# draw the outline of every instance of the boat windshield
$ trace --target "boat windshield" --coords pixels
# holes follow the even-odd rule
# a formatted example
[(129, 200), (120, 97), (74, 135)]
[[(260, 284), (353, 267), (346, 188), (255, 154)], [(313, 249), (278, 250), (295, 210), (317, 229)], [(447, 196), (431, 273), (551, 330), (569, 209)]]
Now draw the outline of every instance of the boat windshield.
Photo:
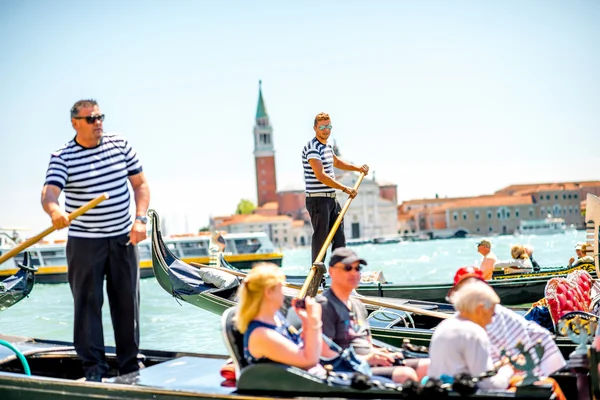
[(256, 238), (250, 238), (246, 239), (234, 239), (236, 249), (238, 254), (252, 254), (256, 253), (261, 246), (260, 240)]

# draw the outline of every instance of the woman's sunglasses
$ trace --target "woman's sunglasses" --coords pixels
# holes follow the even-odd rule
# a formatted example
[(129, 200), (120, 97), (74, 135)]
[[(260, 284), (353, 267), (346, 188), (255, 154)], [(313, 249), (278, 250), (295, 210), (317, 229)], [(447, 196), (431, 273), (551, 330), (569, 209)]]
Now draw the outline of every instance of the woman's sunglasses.
[(81, 117), (72, 117), (75, 119), (85, 119), (85, 121), (89, 124), (93, 124), (97, 121), (103, 122), (102, 121), (104, 120), (105, 116), (104, 114), (100, 115), (91, 116)]

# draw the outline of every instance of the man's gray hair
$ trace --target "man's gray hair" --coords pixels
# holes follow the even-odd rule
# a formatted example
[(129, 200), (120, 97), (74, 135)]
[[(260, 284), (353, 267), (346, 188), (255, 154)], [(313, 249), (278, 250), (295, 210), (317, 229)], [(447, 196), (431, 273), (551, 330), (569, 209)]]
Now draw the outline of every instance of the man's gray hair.
[(494, 305), (500, 303), (500, 299), (494, 290), (486, 283), (480, 280), (473, 279), (471, 282), (466, 282), (452, 295), (452, 301), (455, 309), (460, 313), (470, 313), (474, 311), (478, 305), (483, 304), (485, 308), (489, 309)]
[(93, 107), (98, 105), (97, 101), (93, 99), (84, 99), (77, 101), (73, 106), (70, 111), (70, 114), (71, 118), (77, 117), (79, 113), (80, 110), (85, 107)]

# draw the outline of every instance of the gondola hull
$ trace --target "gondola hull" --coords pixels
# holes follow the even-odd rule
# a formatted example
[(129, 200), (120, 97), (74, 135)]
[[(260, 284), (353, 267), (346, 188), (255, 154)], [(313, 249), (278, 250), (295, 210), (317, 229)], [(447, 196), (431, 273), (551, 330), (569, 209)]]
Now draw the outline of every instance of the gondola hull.
[[(8, 341), (23, 353), (31, 370), (31, 376), (24, 375), (24, 367), (11, 350), (0, 346), (0, 399), (38, 400), (56, 400), (90, 398), (111, 400), (122, 399), (203, 399), (276, 400), (298, 398), (314, 399), (326, 397), (331, 398), (389, 399), (396, 398), (432, 398), (425, 395), (401, 393), (395, 389), (383, 388), (353, 388), (307, 376), (305, 372), (295, 373), (294, 369), (272, 364), (255, 365), (243, 371), (237, 383), (223, 380), (219, 371), (226, 362), (228, 356), (151, 350), (140, 350), (140, 357), (146, 366), (138, 372), (117, 377), (117, 361), (114, 348), (106, 347), (107, 362), (109, 366), (108, 379), (102, 383), (87, 382), (80, 379), (83, 375), (82, 362), (76, 355), (72, 343), (17, 337), (0, 336), (0, 340)], [(503, 392), (479, 392), (468, 399), (510, 399), (516, 397), (526, 399), (550, 399), (549, 389), (537, 387), (532, 389), (520, 388), (517, 393)], [(563, 387), (574, 388), (576, 377), (572, 374), (557, 377)], [(569, 399), (578, 399), (577, 389), (565, 392)], [(449, 392), (449, 398), (462, 398), (455, 392)]]
[(33, 288), (35, 281), (35, 269), (29, 267), (29, 259), (26, 254), (23, 264), (21, 264), (18, 272), (0, 282), (0, 311), (3, 311), (13, 306), (28, 296)]
[[(594, 264), (583, 264), (572, 268), (559, 268), (537, 273), (500, 275), (494, 277), (489, 283), (494, 289), (500, 298), (503, 305), (511, 306), (534, 303), (544, 297), (544, 292), (547, 281), (554, 277), (564, 277), (569, 273), (580, 269), (589, 272), (596, 279), (596, 273)], [(447, 294), (452, 285), (444, 284), (398, 285), (400, 284), (363, 283), (356, 289), (360, 295), (391, 298), (399, 298), (441, 303), (446, 301)], [(302, 276), (288, 277), (289, 282), (302, 284), (304, 280)]]
[[(447, 294), (452, 285), (448, 284), (437, 284), (415, 285), (406, 286), (402, 285), (385, 284), (370, 286), (362, 285), (357, 288), (357, 292), (362, 295), (369, 296), (376, 296), (392, 298), (403, 298), (434, 302), (445, 302)], [(518, 305), (535, 302), (544, 297), (544, 291), (548, 278), (539, 278), (541, 279), (491, 281), (489, 282), (500, 298), (502, 305)]]

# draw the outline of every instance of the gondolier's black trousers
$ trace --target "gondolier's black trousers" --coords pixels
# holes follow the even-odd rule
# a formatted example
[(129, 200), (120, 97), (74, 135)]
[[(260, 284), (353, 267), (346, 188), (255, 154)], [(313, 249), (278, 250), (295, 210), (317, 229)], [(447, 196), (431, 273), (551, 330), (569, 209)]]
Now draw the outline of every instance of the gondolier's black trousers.
[(98, 380), (108, 372), (108, 365), (105, 359), (105, 352), (102, 319), (103, 287), (105, 277), (116, 346), (117, 357), (120, 375), (139, 370), (137, 359), (139, 347), (139, 259), (137, 247), (130, 244), (128, 234), (116, 237), (97, 239), (86, 239), (69, 237), (67, 243), (68, 279), (74, 299), (74, 345), (77, 353), (83, 361), (85, 375), (88, 380)]
[[(316, 259), (329, 233), (341, 211), (341, 207), (335, 198), (323, 197), (306, 197), (306, 207), (311, 219), (313, 230), (312, 241), (311, 245), (312, 249), (312, 263)], [(345, 247), (346, 244), (344, 232), (343, 220), (332, 239), (332, 251), (340, 247)], [(325, 262), (325, 258), (321, 261)]]

